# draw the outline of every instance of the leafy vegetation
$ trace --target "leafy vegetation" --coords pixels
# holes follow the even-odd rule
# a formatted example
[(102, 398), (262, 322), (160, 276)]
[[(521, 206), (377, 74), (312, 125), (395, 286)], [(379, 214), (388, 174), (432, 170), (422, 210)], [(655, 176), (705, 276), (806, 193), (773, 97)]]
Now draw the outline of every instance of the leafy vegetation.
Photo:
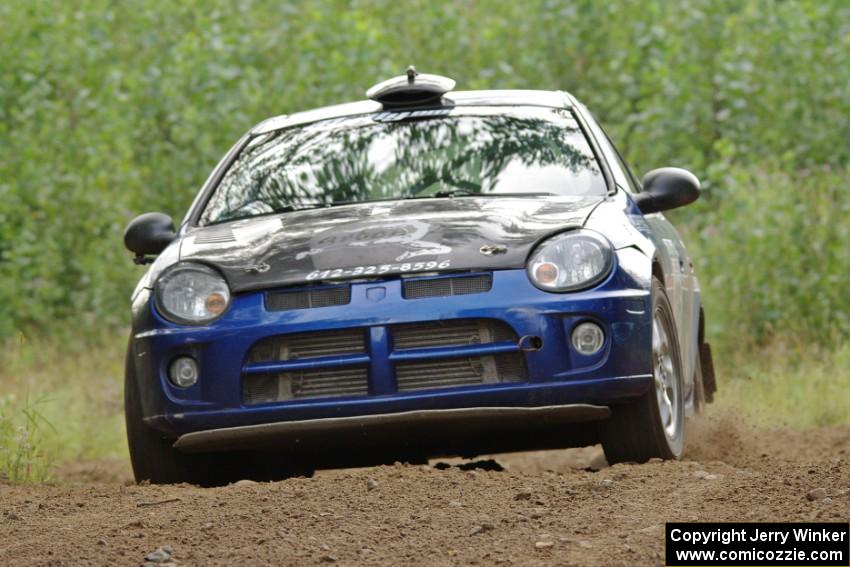
[[(0, 2), (0, 311), (0, 338), (15, 346), (25, 337), (25, 355), (0, 368), (1, 391), (59, 400), (36, 406), (62, 428), (37, 430), (64, 458), (120, 451), (120, 339), (128, 319), (127, 297), (140, 273), (121, 246), (122, 228), (137, 213), (158, 209), (179, 218), (218, 159), (247, 128), (268, 116), (360, 98), (370, 85), (415, 63), (420, 70), (453, 76), (461, 88), (561, 88), (573, 92), (599, 116), (638, 173), (662, 165), (686, 166), (703, 179), (707, 194), (696, 206), (673, 214), (698, 262), (709, 319), (709, 334), (723, 360), (734, 361), (758, 348), (774, 352), (778, 343), (813, 352), (801, 365), (848, 387), (839, 347), (850, 332), (850, 250), (847, 246), (850, 205), (844, 190), (850, 166), (850, 4), (842, 1), (690, 0), (686, 2), (559, 0), (452, 2), (367, 0), (300, 2), (189, 0), (183, 2), (87, 0), (64, 2), (34, 0), (24, 3)], [(4, 397), (2, 449), (10, 448), (9, 423), (29, 423), (30, 405)], [(761, 376), (771, 375), (781, 366), (766, 354), (764, 365), (752, 356)]]
[(710, 322), (712, 340), (723, 344), (723, 353), (746, 352), (751, 348), (778, 340), (796, 344), (843, 345), (850, 331), (850, 288), (847, 284), (850, 271), (850, 202), (846, 196), (845, 185), (850, 173), (847, 169), (835, 170), (824, 168), (786, 172), (768, 169), (739, 169), (723, 178), (724, 195), (701, 210), (703, 215), (686, 224), (686, 236), (698, 265)]

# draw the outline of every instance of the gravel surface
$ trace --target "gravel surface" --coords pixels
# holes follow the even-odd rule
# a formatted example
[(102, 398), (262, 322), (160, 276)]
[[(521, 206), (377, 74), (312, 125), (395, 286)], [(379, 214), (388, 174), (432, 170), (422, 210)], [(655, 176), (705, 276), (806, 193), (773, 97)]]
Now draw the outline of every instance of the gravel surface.
[(275, 483), (240, 482), (223, 488), (205, 489), (188, 486), (132, 486), (127, 463), (75, 463), (59, 469), (60, 483), (35, 486), (0, 485), (0, 556), (7, 565), (405, 565), (653, 565), (662, 563), (664, 521), (850, 521), (850, 426), (803, 431), (750, 429), (724, 417), (694, 423), (687, 456), (680, 461), (606, 467), (599, 447), (484, 457), (477, 461), (444, 460), (425, 465), (404, 465), (320, 472), (313, 478), (297, 478)]

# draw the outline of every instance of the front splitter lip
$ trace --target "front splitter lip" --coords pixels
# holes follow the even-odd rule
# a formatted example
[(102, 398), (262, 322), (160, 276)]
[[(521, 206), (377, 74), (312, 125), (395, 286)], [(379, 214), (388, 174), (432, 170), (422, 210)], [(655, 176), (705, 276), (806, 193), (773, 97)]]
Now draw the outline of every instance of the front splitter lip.
[(488, 407), (507, 407), (526, 408), (580, 404), (608, 405), (626, 402), (642, 395), (653, 385), (651, 374), (641, 374), (628, 376), (582, 379), (578, 377), (569, 380), (488, 385), (417, 391), (381, 396), (365, 396), (338, 398), (307, 399), (274, 404), (161, 414), (146, 417), (144, 421), (148, 426), (159, 431), (165, 438), (173, 439), (196, 432), (262, 425), (273, 423), (376, 415), (428, 410), (443, 410)]
[(313, 445), (335, 444), (343, 440), (346, 445), (369, 444), (374, 441), (387, 442), (427, 430), (429, 436), (453, 435), (460, 431), (467, 435), (483, 434), (489, 431), (510, 430), (514, 432), (524, 429), (533, 430), (580, 422), (603, 420), (610, 416), (610, 409), (606, 406), (587, 404), (571, 404), (555, 406), (523, 407), (480, 407), (422, 410), (360, 416), (323, 418), (214, 429), (184, 434), (177, 439), (173, 446), (183, 453), (201, 453), (242, 450), (291, 450)]

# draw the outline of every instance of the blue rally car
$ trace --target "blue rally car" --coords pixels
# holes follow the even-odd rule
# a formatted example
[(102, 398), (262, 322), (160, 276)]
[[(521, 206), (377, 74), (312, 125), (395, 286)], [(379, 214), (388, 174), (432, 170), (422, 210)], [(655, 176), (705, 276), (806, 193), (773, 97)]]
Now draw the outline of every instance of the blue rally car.
[(683, 449), (685, 418), (711, 399), (715, 386), (710, 350), (703, 337), (705, 319), (693, 263), (675, 229), (661, 213), (697, 200), (700, 182), (689, 172), (671, 167), (652, 171), (638, 184), (603, 130), (585, 107), (565, 91), (453, 91), (453, 80), (410, 70), (367, 91), (368, 100), (267, 119), (242, 137), (212, 172), (178, 229), (164, 213), (147, 213), (130, 222), (124, 241), (139, 263), (153, 262), (132, 296), (133, 325), (126, 361), (125, 404), (130, 452), (136, 479), (155, 483), (190, 482), (211, 486), (240, 478), (275, 479), (324, 467), (365, 465), (397, 461), (422, 462), (432, 457), (602, 444), (609, 462), (678, 458)]

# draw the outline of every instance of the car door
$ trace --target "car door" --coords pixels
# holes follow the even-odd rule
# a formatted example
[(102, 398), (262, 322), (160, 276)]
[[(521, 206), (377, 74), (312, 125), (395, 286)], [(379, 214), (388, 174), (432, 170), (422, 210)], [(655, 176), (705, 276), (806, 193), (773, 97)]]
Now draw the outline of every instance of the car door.
[[(681, 351), (684, 375), (689, 385), (695, 369), (699, 308), (699, 290), (691, 259), (683, 242), (675, 228), (661, 212), (649, 214), (644, 216), (651, 230), (651, 237), (664, 273), (664, 283), (674, 314)], [(633, 194), (640, 192), (640, 186), (634, 177), (617, 149), (599, 124), (584, 106), (577, 102), (577, 107), (583, 111), (583, 118), (608, 164), (615, 182), (620, 190)]]

